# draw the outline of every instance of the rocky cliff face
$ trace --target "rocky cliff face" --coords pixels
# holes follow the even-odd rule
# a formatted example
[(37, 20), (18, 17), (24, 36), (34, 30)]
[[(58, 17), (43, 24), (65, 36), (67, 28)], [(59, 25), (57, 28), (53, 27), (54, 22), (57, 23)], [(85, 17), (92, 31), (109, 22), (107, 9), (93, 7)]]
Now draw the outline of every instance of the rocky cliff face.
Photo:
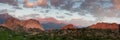
[(10, 29), (13, 29), (13, 27), (18, 25), (19, 22), (20, 24), (20, 20), (19, 20), (15, 18), (8, 18), (4, 24), (1, 25)]
[(24, 25), (22, 26), (25, 26), (27, 28), (37, 28), (41, 30), (44, 30), (43, 27), (39, 22), (39, 21), (32, 19), (27, 20), (23, 21)]
[(119, 25), (115, 23), (105, 23), (101, 22), (103, 23), (98, 23), (90, 26), (90, 28), (97, 29), (105, 29), (118, 30), (119, 29)]
[(44, 30), (43, 27), (39, 22), (39, 21), (31, 19), (27, 20), (21, 20), (14, 18), (8, 18), (4, 24), (1, 25), (3, 26), (13, 30), (15, 28), (19, 26), (26, 28), (24, 29), (37, 28), (41, 30)]
[(75, 29), (77, 28), (73, 25), (71, 24), (69, 24), (67, 25), (60, 29), (64, 30), (71, 29)]

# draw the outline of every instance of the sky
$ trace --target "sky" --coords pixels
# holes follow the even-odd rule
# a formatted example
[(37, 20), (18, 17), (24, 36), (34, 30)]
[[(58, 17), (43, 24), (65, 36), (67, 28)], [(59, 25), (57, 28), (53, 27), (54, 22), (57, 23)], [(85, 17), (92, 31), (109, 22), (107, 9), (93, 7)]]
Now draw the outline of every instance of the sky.
[(0, 0), (0, 14), (5, 13), (3, 12), (7, 12), (11, 15), (19, 19), (23, 20), (27, 18), (29, 19), (33, 18), (31, 19), (36, 18), (40, 18), (38, 17), (43, 18), (52, 17), (58, 20), (66, 20), (68, 22), (73, 24), (86, 26), (99, 22), (105, 22), (114, 23), (118, 23), (120, 24), (120, 0)]

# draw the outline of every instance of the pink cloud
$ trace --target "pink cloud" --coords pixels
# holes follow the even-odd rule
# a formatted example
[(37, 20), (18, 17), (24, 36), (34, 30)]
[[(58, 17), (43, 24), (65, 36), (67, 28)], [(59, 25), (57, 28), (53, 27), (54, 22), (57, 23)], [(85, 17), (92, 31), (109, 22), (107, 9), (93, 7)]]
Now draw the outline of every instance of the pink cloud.
[(25, 7), (31, 7), (42, 6), (47, 6), (49, 4), (47, 2), (49, 1), (45, 0), (38, 0), (34, 2), (30, 2), (29, 0), (24, 0), (24, 3)]
[(118, 10), (120, 9), (120, 0), (112, 0), (114, 5), (114, 7), (117, 11)]

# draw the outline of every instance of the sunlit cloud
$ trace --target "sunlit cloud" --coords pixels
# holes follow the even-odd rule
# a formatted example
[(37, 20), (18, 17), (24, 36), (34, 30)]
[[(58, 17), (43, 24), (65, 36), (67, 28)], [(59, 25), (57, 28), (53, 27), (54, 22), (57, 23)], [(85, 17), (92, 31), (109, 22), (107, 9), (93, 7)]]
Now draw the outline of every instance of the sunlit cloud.
[[(119, 0), (20, 0), (12, 1), (14, 0), (8, 1), (10, 0), (4, 1), (2, 1), (0, 0), (0, 13), (2, 13), (6, 12), (5, 11), (3, 12), (3, 10), (5, 10), (11, 15), (19, 19), (29, 19), (33, 18), (33, 19), (38, 17), (43, 18), (51, 17), (56, 19), (59, 20), (64, 20), (69, 22), (67, 23), (72, 23), (78, 25), (85, 24), (89, 25), (100, 21), (109, 22), (113, 22), (120, 23), (118, 20), (120, 16), (119, 17), (120, 13), (119, 15), (120, 11), (119, 13), (120, 9), (119, 11), (120, 7), (119, 4), (120, 4)], [(111, 21), (105, 20), (107, 19), (111, 19), (109, 18), (113, 18), (115, 19)], [(14, 6), (10, 4), (14, 4), (15, 2), (17, 5), (18, 6)], [(73, 20), (75, 19), (75, 21), (71, 21)], [(11, 3), (12, 2), (14, 3)], [(35, 15), (36, 14), (38, 15)]]

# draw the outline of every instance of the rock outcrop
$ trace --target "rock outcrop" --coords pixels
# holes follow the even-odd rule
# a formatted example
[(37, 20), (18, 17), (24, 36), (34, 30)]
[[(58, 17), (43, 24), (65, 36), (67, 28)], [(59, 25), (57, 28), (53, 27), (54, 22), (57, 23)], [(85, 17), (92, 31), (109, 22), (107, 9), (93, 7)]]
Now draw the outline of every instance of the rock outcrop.
[(39, 23), (39, 21), (32, 19), (28, 19), (30, 20), (26, 20), (21, 23), (25, 24), (23, 26), (27, 28), (37, 28), (41, 30), (44, 30), (43, 26)]
[(31, 19), (29, 20), (21, 20), (14, 18), (8, 18), (4, 24), (1, 25), (5, 27), (6, 27), (12, 30), (15, 30), (13, 29), (19, 26), (24, 27), (26, 30), (32, 28), (37, 28), (43, 31), (44, 30), (43, 27), (39, 22), (39, 21)]
[(1, 25), (12, 30), (14, 27), (15, 26), (17, 26), (17, 22), (19, 22), (17, 19), (13, 18), (8, 18), (4, 24)]
[(72, 29), (76, 29), (76, 28), (73, 24), (69, 24), (61, 28), (63, 30)]
[(89, 28), (96, 29), (105, 29), (118, 30), (119, 29), (119, 25), (115, 23), (105, 23), (101, 22), (103, 23), (98, 23), (90, 26)]

